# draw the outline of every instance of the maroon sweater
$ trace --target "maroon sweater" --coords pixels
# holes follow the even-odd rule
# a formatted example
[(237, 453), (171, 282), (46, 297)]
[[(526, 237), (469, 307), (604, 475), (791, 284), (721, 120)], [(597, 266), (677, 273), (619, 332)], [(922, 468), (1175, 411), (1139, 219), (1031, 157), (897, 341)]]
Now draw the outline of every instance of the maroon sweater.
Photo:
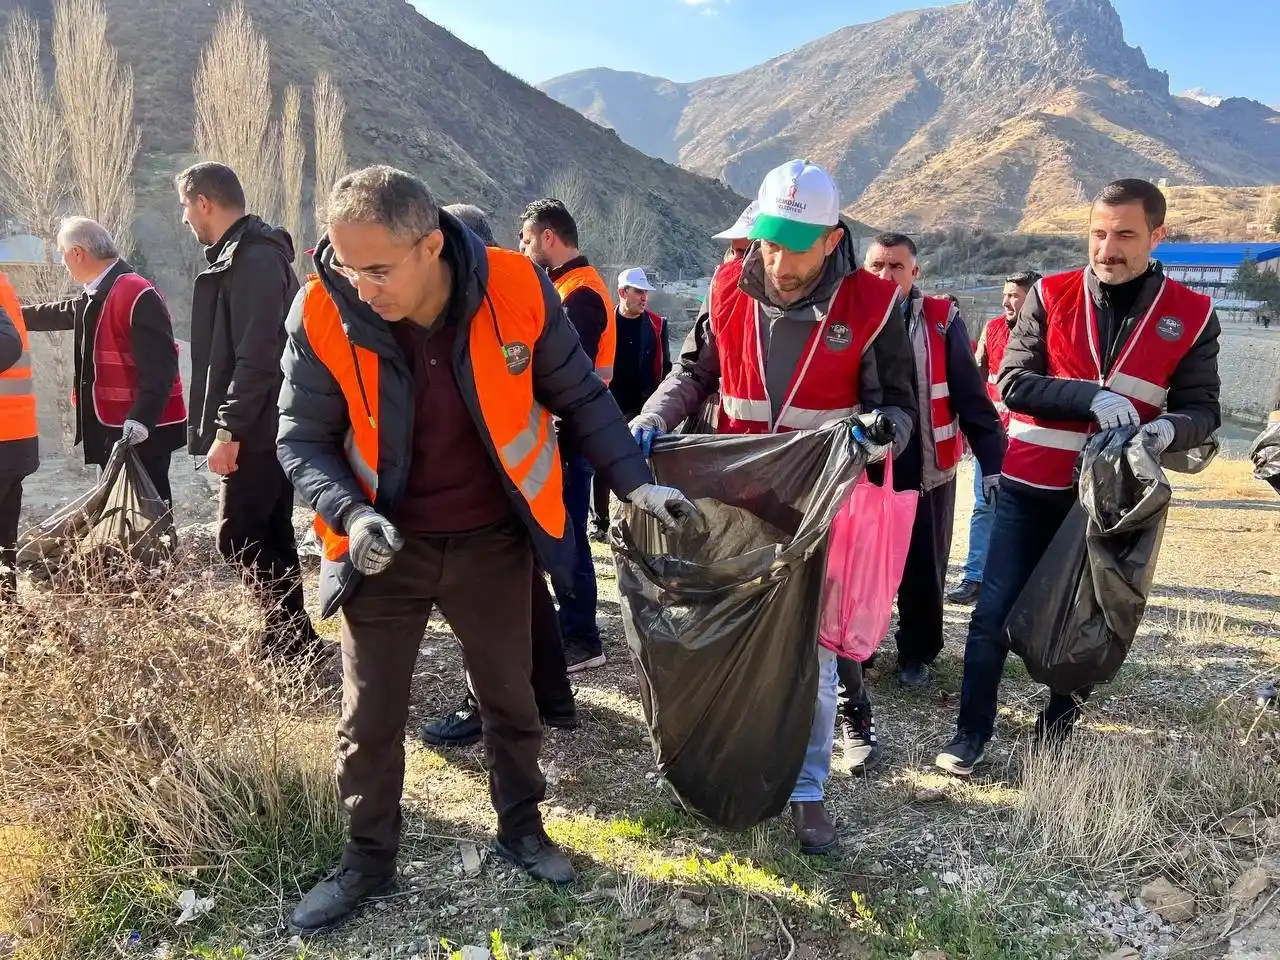
[(491, 457), (463, 399), (450, 359), (457, 325), (448, 314), (430, 331), (408, 320), (391, 324), (391, 329), (412, 371), (415, 391), (412, 457), (407, 485), (392, 521), (405, 533), (414, 536), (464, 533), (495, 524), (511, 515), (511, 507), (498, 469)]

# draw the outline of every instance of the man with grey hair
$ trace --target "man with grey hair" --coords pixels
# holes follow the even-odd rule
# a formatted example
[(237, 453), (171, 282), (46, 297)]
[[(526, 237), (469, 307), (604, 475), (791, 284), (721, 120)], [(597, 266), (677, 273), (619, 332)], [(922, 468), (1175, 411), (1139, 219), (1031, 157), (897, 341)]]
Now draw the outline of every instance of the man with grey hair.
[(491, 225), (485, 212), (476, 205), (464, 203), (455, 203), (442, 208), (445, 212), (449, 213), (459, 220), (480, 239), (486, 247), (495, 247), (499, 246), (493, 234)]
[(107, 229), (85, 216), (64, 219), (57, 234), (57, 249), (72, 280), (83, 288), (74, 298), (23, 307), (23, 319), (29, 331), (74, 331), (74, 367), (73, 398), (76, 421), (75, 444), (82, 445), (86, 463), (104, 467), (115, 444), (122, 439), (132, 445), (161, 498), (172, 506), (169, 470), (172, 452), (185, 444), (186, 411), (170, 314), (159, 291), (122, 259)]
[(322, 542), (321, 615), (341, 610), (344, 689), (337, 766), (338, 787), (350, 816), (350, 838), (338, 867), (303, 897), (290, 921), (300, 931), (337, 924), (394, 877), (399, 840), (410, 683), (422, 637), (436, 605), (455, 629), (481, 715), (491, 798), (498, 817), (497, 853), (542, 881), (571, 883), (574, 867), (545, 833), (539, 808), (546, 786), (537, 762), (543, 734), (532, 684), (530, 585), (536, 559), (561, 584), (570, 578), (574, 545), (567, 523), (553, 414), (563, 418), (596, 468), (612, 478), (615, 491), (669, 527), (699, 514), (677, 490), (656, 485), (610, 394), (595, 373), (548, 277), (517, 253), (487, 247), (452, 215), (439, 209), (425, 184), (405, 172), (377, 165), (340, 178), (327, 204), (328, 233), (314, 252), (315, 274), (300, 293), (287, 320), (278, 456), (296, 490), (317, 511), (316, 528)]

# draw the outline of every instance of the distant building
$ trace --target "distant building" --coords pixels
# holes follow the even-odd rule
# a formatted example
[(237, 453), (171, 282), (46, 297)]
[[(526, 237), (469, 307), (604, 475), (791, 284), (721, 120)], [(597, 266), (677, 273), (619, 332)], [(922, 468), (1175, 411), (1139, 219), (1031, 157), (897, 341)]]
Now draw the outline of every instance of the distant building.
[(1246, 243), (1165, 243), (1158, 245), (1153, 254), (1162, 264), (1167, 276), (1216, 299), (1226, 299), (1238, 268), (1245, 259), (1255, 260), (1261, 269), (1280, 272), (1280, 244)]
[[(0, 270), (10, 271), (11, 269), (46, 265), (45, 242), (36, 236), (19, 234), (0, 238)], [(53, 263), (61, 263), (61, 256), (55, 251), (53, 255)]]

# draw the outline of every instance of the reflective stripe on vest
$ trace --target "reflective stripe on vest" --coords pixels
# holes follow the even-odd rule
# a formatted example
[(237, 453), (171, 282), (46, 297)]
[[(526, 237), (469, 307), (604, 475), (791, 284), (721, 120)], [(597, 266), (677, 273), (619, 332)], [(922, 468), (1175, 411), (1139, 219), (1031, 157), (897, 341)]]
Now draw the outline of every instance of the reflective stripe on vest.
[[(95, 327), (93, 348), (94, 372), (92, 399), (94, 414), (100, 423), (112, 427), (122, 427), (138, 394), (138, 374), (132, 350), (132, 332), (133, 312), (139, 299), (150, 290), (164, 303), (159, 292), (149, 280), (135, 273), (126, 273), (116, 277), (99, 312)], [(168, 397), (155, 426), (182, 424), (187, 418), (183, 387), (180, 374), (174, 380)]]
[(570, 269), (553, 282), (563, 303), (571, 294), (584, 287), (597, 293), (602, 301), (606, 319), (605, 326), (601, 333), (594, 362), (596, 375), (607, 384), (612, 380), (616, 349), (616, 323), (611, 296), (603, 280), (593, 266), (585, 265)]
[(939, 470), (946, 471), (956, 466), (961, 456), (958, 422), (951, 408), (947, 366), (946, 338), (953, 306), (947, 298), (922, 297), (922, 321), (924, 325), (930, 396), (929, 414), (935, 451), (935, 460)]
[(1009, 411), (1003, 400), (998, 385), (998, 373), (1009, 341), (1010, 331), (1007, 319), (1002, 315), (988, 322), (982, 336), (982, 342), (985, 352), (987, 368), (986, 392), (992, 401), (1006, 431), (1009, 429)]
[(816, 323), (790, 381), (788, 391), (775, 419), (766, 383), (760, 333), (759, 303), (738, 288), (743, 262), (739, 260), (720, 265), (709, 290), (708, 311), (720, 358), (720, 415), (716, 430), (721, 433), (753, 434), (821, 428), (858, 413), (861, 359), (889, 319), (897, 293), (897, 287), (860, 269), (845, 278), (833, 296), (824, 319)]
[[(1109, 374), (1103, 378), (1098, 326), (1086, 271), (1081, 270), (1042, 279), (1037, 288), (1046, 314), (1046, 375), (1057, 378), (1091, 381), (1131, 400), (1143, 424), (1162, 414), (1170, 380), (1183, 358), (1203, 333), (1213, 307), (1210, 299), (1166, 278), (1149, 309), (1132, 329)], [(1013, 412), (1003, 472), (1013, 480), (1038, 488), (1064, 490), (1073, 486), (1076, 459), (1096, 425), (1091, 421), (1052, 421)]]
[(36, 401), (28, 334), (22, 314), (21, 303), (13, 286), (4, 274), (0, 272), (0, 309), (9, 316), (20, 337), (22, 352), (18, 360), (0, 374), (0, 442), (30, 439), (38, 435)]

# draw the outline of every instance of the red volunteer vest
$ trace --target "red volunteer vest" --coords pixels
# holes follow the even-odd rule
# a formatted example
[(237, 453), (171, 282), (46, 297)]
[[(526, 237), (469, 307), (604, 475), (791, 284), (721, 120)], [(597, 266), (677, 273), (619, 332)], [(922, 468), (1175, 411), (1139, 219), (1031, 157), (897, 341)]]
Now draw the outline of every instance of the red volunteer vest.
[[(1213, 305), (1210, 299), (1166, 277), (1150, 309), (1136, 324), (1119, 351), (1114, 366), (1105, 378), (1095, 307), (1087, 288), (1086, 271), (1080, 270), (1045, 278), (1038, 283), (1045, 312), (1047, 376), (1092, 381), (1131, 400), (1144, 424), (1162, 414), (1173, 372), (1205, 329)], [(1053, 421), (1013, 412), (1003, 473), (1016, 481), (1044, 489), (1068, 489), (1073, 485), (1075, 464), (1090, 434), (1097, 430), (1093, 421)]]
[(961, 456), (961, 443), (958, 421), (952, 411), (949, 396), (946, 355), (946, 336), (952, 305), (949, 299), (925, 296), (923, 300), (922, 312), (925, 331), (928, 382), (930, 386), (930, 412), (937, 465), (940, 470), (946, 471), (956, 466)]
[(998, 374), (1011, 332), (1007, 319), (1003, 315), (988, 321), (983, 336), (987, 367), (987, 376), (986, 389), (989, 397), (995, 406), (1006, 432), (1009, 428), (1010, 414), (1004, 403), (997, 384)]
[(653, 363), (654, 384), (660, 383), (664, 379), (663, 362), (662, 333), (663, 319), (658, 315), (646, 310), (645, 314), (651, 326), (654, 336), (655, 347)]
[(775, 422), (772, 416), (772, 402), (767, 392), (756, 301), (738, 289), (742, 260), (718, 267), (709, 294), (709, 315), (719, 354), (721, 373), (721, 404), (718, 423), (718, 433), (757, 434), (806, 429), (817, 429), (858, 412), (861, 358), (888, 320), (897, 292), (896, 284), (882, 280), (861, 269), (846, 277), (836, 292), (826, 318), (815, 325), (795, 371)]
[[(93, 351), (94, 365), (93, 407), (97, 419), (106, 426), (122, 427), (138, 393), (138, 376), (132, 351), (131, 330), (133, 310), (139, 298), (147, 291), (156, 289), (148, 280), (137, 274), (123, 274), (114, 282), (101, 309), (96, 326)], [(177, 376), (156, 426), (178, 424), (187, 420), (181, 377)]]

